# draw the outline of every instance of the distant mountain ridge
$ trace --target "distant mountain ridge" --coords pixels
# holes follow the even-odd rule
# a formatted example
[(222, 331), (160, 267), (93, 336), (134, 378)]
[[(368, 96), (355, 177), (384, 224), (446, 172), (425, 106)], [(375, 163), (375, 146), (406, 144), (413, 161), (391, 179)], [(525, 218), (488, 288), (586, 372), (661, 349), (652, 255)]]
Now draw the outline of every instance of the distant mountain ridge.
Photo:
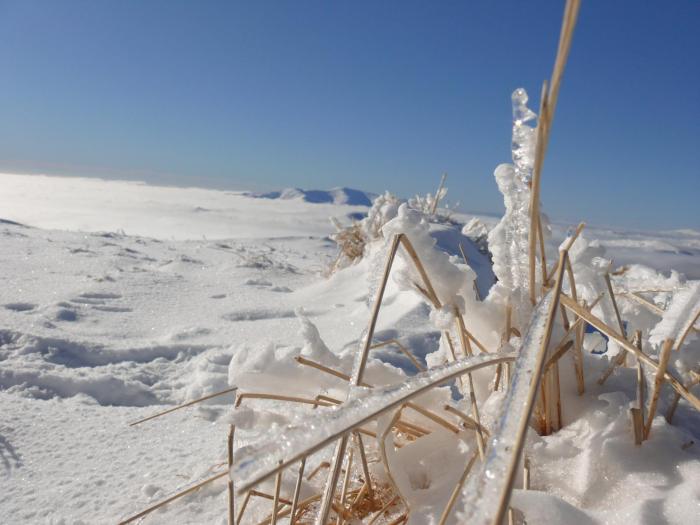
[(280, 199), (284, 200), (297, 199), (312, 203), (324, 203), (346, 205), (371, 206), (373, 200), (376, 196), (376, 194), (354, 189), (343, 187), (338, 187), (327, 190), (306, 190), (298, 188), (287, 188), (280, 191), (262, 192), (246, 192), (245, 195), (253, 198)]

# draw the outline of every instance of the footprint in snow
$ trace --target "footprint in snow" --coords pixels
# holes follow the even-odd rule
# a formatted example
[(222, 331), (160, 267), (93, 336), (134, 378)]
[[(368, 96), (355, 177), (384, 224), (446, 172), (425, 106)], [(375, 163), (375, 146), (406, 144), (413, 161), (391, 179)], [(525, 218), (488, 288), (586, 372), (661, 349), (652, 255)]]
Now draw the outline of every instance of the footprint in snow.
[(64, 321), (73, 322), (77, 320), (78, 316), (77, 312), (75, 310), (67, 308), (61, 308), (56, 311), (55, 318), (58, 321)]
[[(104, 292), (88, 292), (79, 295), (79, 296), (70, 300), (70, 303), (63, 303), (58, 305), (65, 306), (72, 309), (73, 305), (90, 306), (95, 310), (106, 312), (122, 313), (131, 312), (132, 309), (124, 306), (120, 306), (108, 303), (114, 300), (123, 298), (120, 294)], [(74, 319), (58, 319), (61, 320), (76, 320)], [(66, 316), (71, 316), (67, 312)]]
[(70, 254), (84, 254), (91, 255), (91, 256), (98, 255), (93, 251), (85, 248), (79, 247), (77, 248), (70, 248), (68, 249)]
[(244, 281), (244, 285), (255, 286), (268, 287), (273, 286), (271, 282), (264, 279), (246, 279), (248, 280)]
[(73, 303), (82, 304), (98, 305), (105, 304), (108, 300), (119, 299), (122, 297), (121, 295), (112, 293), (105, 293), (95, 292), (93, 293), (85, 293), (81, 294), (76, 298), (69, 300)]
[(30, 303), (20, 302), (15, 303), (10, 303), (3, 305), (6, 309), (17, 312), (24, 312), (31, 311), (35, 309), (37, 305)]
[(99, 292), (92, 293), (84, 293), (79, 296), (85, 298), (98, 299), (118, 299), (122, 297), (120, 294)]
[(252, 321), (271, 320), (296, 317), (295, 311), (291, 310), (261, 309), (251, 309), (249, 310), (242, 310), (226, 314), (222, 317), (227, 320), (235, 322), (246, 321)]
[(93, 307), (95, 310), (107, 312), (122, 313), (132, 312), (133, 310), (127, 307), (114, 306), (104, 305), (97, 305)]
[(20, 468), (23, 464), (22, 458), (8, 438), (0, 434), (0, 461), (3, 465), (5, 471), (9, 471)]

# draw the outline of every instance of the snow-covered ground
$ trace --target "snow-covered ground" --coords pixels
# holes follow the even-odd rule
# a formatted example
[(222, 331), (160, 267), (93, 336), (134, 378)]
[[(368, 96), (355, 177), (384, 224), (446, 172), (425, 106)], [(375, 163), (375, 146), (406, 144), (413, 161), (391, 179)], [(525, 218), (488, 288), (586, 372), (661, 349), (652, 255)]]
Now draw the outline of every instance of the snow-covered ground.
[[(604, 227), (587, 224), (584, 231), (589, 238), (598, 240), (605, 249), (606, 255), (612, 259), (615, 266), (621, 266), (631, 264), (643, 264), (658, 271), (667, 273), (673, 270), (683, 273), (688, 279), (700, 279), (700, 230), (686, 229), (655, 231), (646, 231)], [(486, 225), (493, 227), (501, 217), (489, 215), (477, 215), (466, 213), (455, 213), (452, 217), (466, 224), (470, 218), (477, 217)], [(551, 225), (553, 241), (558, 242), (564, 239), (569, 231), (575, 228), (577, 224), (564, 224), (555, 220)]]
[[(341, 356), (354, 352), (367, 320), (372, 271), (364, 262), (328, 277), (324, 275), (337, 254), (329, 216), (347, 224), (351, 216), (368, 211), (364, 206), (307, 202), (302, 199), (252, 198), (241, 193), (189, 188), (156, 187), (134, 182), (0, 174), (0, 363), (0, 523), (112, 523), (222, 468), (232, 395), (134, 427), (127, 423), (157, 410), (227, 388), (230, 363), (244, 347), (265, 356), (271, 343), (286, 352), (304, 346), (302, 313), (314, 324), (328, 347)], [(626, 407), (634, 393), (623, 380), (626, 370), (598, 388), (592, 371), (586, 395), (569, 403), (571, 425), (532, 444), (533, 488), (550, 492), (516, 492), (514, 502), (528, 515), (528, 523), (568, 522), (575, 515), (578, 523), (689, 523), (700, 514), (700, 461), (698, 416), (681, 404), (675, 427), (656, 422), (652, 439), (640, 448), (629, 447)], [(634, 232), (591, 227), (586, 232), (606, 247), (616, 266), (640, 262), (661, 271), (679, 270), (690, 279), (700, 279), (700, 231)], [(377, 329), (378, 339), (407, 338), (420, 359), (437, 348), (439, 336), (428, 318), (428, 309), (418, 295), (403, 293), (391, 284)], [(226, 483), (218, 482), (146, 518), (148, 523), (226, 523)], [(463, 242), (481, 280), (493, 278), (482, 257), (466, 239), (438, 229), (431, 232), (448, 251)], [(411, 370), (411, 362), (393, 349), (381, 349), (375, 355), (403, 370)], [(563, 240), (568, 226), (554, 224), (553, 237)], [(497, 220), (482, 215), (482, 222), (491, 227)], [(603, 370), (605, 362), (590, 362), (591, 368)], [(465, 223), (470, 214), (456, 215)]]

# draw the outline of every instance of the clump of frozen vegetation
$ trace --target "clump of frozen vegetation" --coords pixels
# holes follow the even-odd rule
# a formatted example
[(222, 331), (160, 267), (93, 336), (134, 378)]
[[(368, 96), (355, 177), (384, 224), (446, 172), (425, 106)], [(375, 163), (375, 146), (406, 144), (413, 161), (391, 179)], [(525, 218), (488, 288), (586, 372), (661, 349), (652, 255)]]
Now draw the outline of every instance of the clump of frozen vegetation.
[[(541, 220), (543, 250), (549, 262), (547, 280), (539, 262), (536, 284), (545, 298), (536, 306), (528, 298), (529, 266), (530, 184), (534, 162), (536, 116), (527, 106), (527, 93), (520, 88), (513, 93), (512, 163), (497, 166), (494, 175), (505, 204), (505, 215), (491, 231), (476, 218), (463, 225), (440, 225), (439, 233), (469, 237), (490, 251), (497, 282), (483, 296), (475, 293), (477, 274), (474, 263), (445, 251), (436, 238), (435, 206), (447, 190), (402, 202), (388, 192), (376, 199), (365, 218), (333, 235), (341, 250), (334, 267), (336, 282), (341, 282), (345, 271), (355, 277), (359, 261), (370, 275), (370, 307), (378, 312), (383, 303), (375, 303), (392, 239), (402, 237), (409, 243), (399, 245), (388, 283), (392, 298), (384, 305), (396, 326), (402, 326), (398, 297), (406, 293), (421, 301), (426, 322), (419, 340), (412, 309), (402, 313), (412, 321), (412, 337), (403, 341), (402, 349), (412, 355), (418, 366), (395, 366), (396, 359), (369, 352), (365, 362), (358, 356), (375, 341), (374, 325), (352, 346), (339, 353), (326, 345), (318, 328), (301, 315), (303, 348), (261, 351), (281, 365), (268, 364), (268, 370), (260, 370), (254, 353), (242, 352), (246, 362), (236, 362), (235, 369), (253, 371), (256, 379), (242, 378), (232, 369), (232, 383), (289, 385), (288, 394), (318, 400), (323, 415), (310, 418), (302, 407), (257, 409), (269, 414), (260, 420), (275, 422), (275, 436), (240, 451), (242, 459), (232, 474), (245, 482), (276, 466), (278, 458), (291, 457), (373, 414), (363, 425), (366, 454), (377, 459), (368, 471), (378, 499), (364, 505), (345, 503), (349, 519), (387, 523), (403, 516), (407, 523), (437, 522), (445, 511), (448, 523), (458, 516), (487, 516), (473, 510), (480, 498), (493, 499), (488, 478), (498, 477), (488, 470), (473, 474), (452, 514), (444, 510), (463, 473), (489, 447), (495, 451), (480, 464), (504, 470), (513, 447), (517, 419), (507, 418), (520, 408), (530, 384), (538, 348), (546, 340), (547, 310), (554, 298), (544, 292), (551, 287), (558, 253), (567, 248), (570, 264), (561, 290), (598, 320), (657, 360), (663, 340), (675, 337), (678, 348), (667, 369), (691, 388), (699, 377), (700, 346), (695, 325), (700, 314), (700, 286), (675, 273), (667, 276), (638, 264), (615, 271), (601, 244), (576, 231), (558, 245), (552, 242), (546, 215)], [(647, 522), (637, 494), (650, 494), (646, 481), (631, 474), (642, 463), (630, 432), (628, 407), (636, 405), (636, 359), (623, 360), (626, 350), (607, 335), (577, 322), (576, 313), (555, 310), (549, 355), (556, 353), (557, 408), (537, 405), (524, 450), (532, 466), (531, 491), (513, 495), (516, 521), (596, 524), (612, 503), (596, 494), (629, 494), (614, 503), (635, 521)], [(656, 393), (655, 418), (647, 423), (654, 431), (642, 447), (665, 451), (670, 461), (654, 466), (660, 476), (670, 475), (673, 464), (682, 464), (682, 483), (700, 483), (700, 470), (686, 465), (698, 455), (687, 449), (694, 440), (686, 411), (679, 426), (670, 426), (660, 417), (678, 402), (668, 387)], [(470, 362), (511, 355), (519, 356), (513, 367), (483, 368), (457, 378), (451, 386), (436, 386), (411, 400), (418, 408), (406, 404), (382, 411), (404, 395)], [(328, 476), (302, 481), (304, 495), (323, 494)], [(307, 459), (310, 468), (322, 468), (332, 449), (319, 446)], [(358, 466), (342, 485), (360, 488), (368, 481)], [(693, 511), (668, 508), (668, 521), (682, 523)], [(668, 502), (682, 497), (688, 487), (663, 489)], [(347, 383), (366, 364), (363, 386), (351, 388)], [(294, 486), (290, 468), (282, 476), (282, 487)], [(434, 342), (429, 349), (410, 341), (424, 341), (430, 335)], [(247, 425), (251, 443), (263, 436)], [(654, 372), (647, 368), (648, 388), (653, 388)], [(356, 443), (351, 446), (355, 459), (361, 452)], [(429, 370), (415, 379), (416, 368)], [(488, 436), (500, 432), (499, 439), (489, 442)], [(256, 520), (265, 517), (267, 511), (257, 511)], [(391, 337), (401, 337), (392, 326)]]
[[(423, 266), (427, 274), (432, 276), (431, 283), (437, 298), (441, 304), (451, 308), (456, 306), (463, 312), (467, 301), (473, 304), (473, 284), (476, 274), (470, 267), (464, 264), (455, 264), (456, 260), (452, 260), (446, 253), (436, 249), (436, 240), (430, 235), (429, 222), (425, 215), (405, 203), (400, 206), (396, 217), (384, 225), (383, 232), (387, 239), (402, 234), (409, 240)], [(394, 274), (394, 280), (402, 290), (421, 290), (421, 294), (428, 294), (427, 285), (414, 265), (405, 260), (403, 265)], [(405, 256), (401, 255), (405, 259), (409, 259)]]
[(447, 194), (448, 188), (442, 186), (436, 193), (435, 195), (429, 193), (422, 195), (417, 194), (408, 200), (409, 207), (421, 212), (426, 215), (430, 215), (434, 214), (440, 202)]
[(333, 219), (333, 223), (336, 228), (336, 232), (330, 236), (338, 245), (339, 253), (330, 270), (331, 273), (355, 263), (365, 255), (368, 244), (383, 239), (382, 229), (385, 224), (396, 216), (401, 201), (388, 191), (375, 198), (366, 217), (348, 226), (342, 226), (337, 220)]
[(411, 208), (420, 212), (435, 221), (442, 222), (449, 222), (455, 210), (459, 207), (459, 203), (451, 204), (445, 201), (448, 192), (448, 188), (441, 184), (435, 194), (428, 193), (424, 195), (416, 195), (408, 199), (408, 204)]
[[(363, 256), (367, 254), (368, 245), (384, 239), (383, 226), (397, 215), (399, 206), (404, 203), (411, 209), (417, 212), (429, 222), (449, 222), (452, 212), (459, 204), (453, 206), (444, 203), (444, 199), (449, 189), (441, 185), (435, 195), (429, 193), (424, 196), (418, 195), (405, 201), (400, 199), (388, 191), (376, 197), (368, 211), (367, 216), (358, 221), (354, 221), (349, 225), (342, 225), (335, 217), (331, 220), (337, 231), (330, 236), (338, 244), (339, 254), (329, 269), (331, 274), (361, 260)], [(438, 207), (439, 202), (443, 202), (442, 208)]]

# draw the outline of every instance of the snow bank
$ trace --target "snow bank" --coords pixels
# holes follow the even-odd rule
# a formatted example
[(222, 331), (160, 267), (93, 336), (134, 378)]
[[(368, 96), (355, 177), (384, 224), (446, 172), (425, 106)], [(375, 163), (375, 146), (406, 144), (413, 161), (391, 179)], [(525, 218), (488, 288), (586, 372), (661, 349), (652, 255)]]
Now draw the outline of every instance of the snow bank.
[(329, 190), (305, 190), (298, 188), (287, 188), (281, 191), (263, 192), (251, 192), (245, 193), (245, 195), (256, 198), (289, 200), (292, 199), (298, 199), (306, 202), (315, 203), (323, 203), (358, 206), (371, 206), (372, 201), (377, 195), (358, 190), (344, 187), (340, 187)]

